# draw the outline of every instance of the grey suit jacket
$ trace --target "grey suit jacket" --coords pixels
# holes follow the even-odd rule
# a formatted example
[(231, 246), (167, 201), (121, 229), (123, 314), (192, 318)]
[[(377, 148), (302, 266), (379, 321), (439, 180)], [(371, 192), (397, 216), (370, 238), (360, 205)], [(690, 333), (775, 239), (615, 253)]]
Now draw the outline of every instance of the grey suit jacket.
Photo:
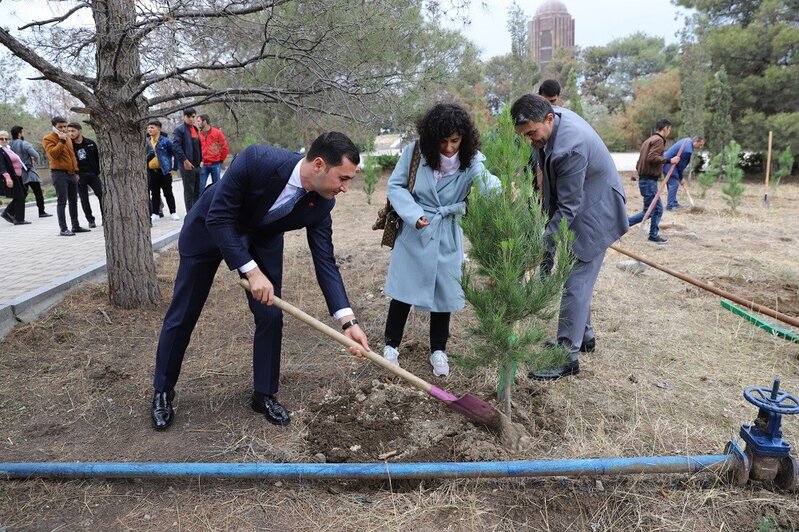
[(605, 252), (607, 248), (629, 230), (628, 219), (625, 208), (625, 197), (622, 183), (607, 147), (593, 128), (578, 115), (564, 108), (555, 107), (556, 116), (552, 134), (543, 151), (542, 166), (544, 172), (543, 195), (544, 205), (550, 217), (545, 230), (545, 238), (550, 238), (557, 232), (562, 220), (566, 220), (575, 237), (572, 249), (576, 257), (583, 262), (588, 262)]

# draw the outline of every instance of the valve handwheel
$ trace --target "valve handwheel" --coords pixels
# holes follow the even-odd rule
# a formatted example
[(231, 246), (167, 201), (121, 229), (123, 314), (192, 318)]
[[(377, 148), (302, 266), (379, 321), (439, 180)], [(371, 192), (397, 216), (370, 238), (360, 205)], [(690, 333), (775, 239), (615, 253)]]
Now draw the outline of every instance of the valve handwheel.
[(787, 392), (779, 391), (780, 379), (775, 379), (773, 387), (760, 387), (754, 386), (746, 388), (743, 393), (745, 399), (757, 407), (773, 413), (784, 415), (790, 415), (799, 413), (799, 398)]

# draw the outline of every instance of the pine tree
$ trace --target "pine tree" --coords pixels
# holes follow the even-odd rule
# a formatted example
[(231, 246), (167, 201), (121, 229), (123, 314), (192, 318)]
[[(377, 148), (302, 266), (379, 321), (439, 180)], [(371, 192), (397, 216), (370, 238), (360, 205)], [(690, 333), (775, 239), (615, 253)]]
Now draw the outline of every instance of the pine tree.
[(680, 108), (682, 112), (681, 131), (680, 136), (695, 136), (704, 133), (704, 111), (707, 92), (708, 67), (709, 61), (705, 39), (705, 24), (700, 16), (696, 15), (688, 24), (682, 35), (682, 64), (680, 70), (681, 85), (680, 102)]
[(739, 159), (741, 152), (740, 146), (732, 139), (724, 150), (724, 173), (722, 191), (726, 203), (730, 206), (733, 213), (736, 213), (737, 206), (740, 205), (745, 188), (742, 183), (744, 172), (737, 163)]
[(576, 69), (570, 69), (566, 85), (566, 93), (568, 100), (568, 108), (577, 114), (583, 117), (583, 111), (580, 93), (577, 84), (577, 73)]
[(707, 129), (708, 133), (708, 150), (712, 153), (718, 153), (725, 149), (732, 139), (732, 122), (730, 110), (732, 100), (730, 86), (725, 68), (722, 66), (719, 71), (715, 74), (709, 98), (709, 106), (711, 114)]
[(794, 162), (794, 158), (790, 146), (787, 146), (783, 151), (779, 157), (777, 166), (774, 172), (773, 186), (776, 188), (782, 179), (790, 175)]
[(458, 359), (465, 369), (497, 365), (499, 373), (498, 399), (509, 416), (511, 412), (511, 394), (517, 363), (529, 363), (536, 369), (553, 366), (565, 359), (565, 352), (560, 348), (546, 349), (542, 343), (547, 335), (547, 322), (557, 314), (556, 304), (573, 262), (570, 250), (572, 236), (564, 223), (556, 237), (554, 266), (550, 272), (536, 271), (547, 256), (547, 247), (543, 238), (546, 216), (540, 207), (539, 196), (532, 191), (532, 177), (524, 171), (530, 152), (516, 135), (507, 107), (498, 119), (497, 130), (485, 136), (483, 148), (488, 169), (502, 181), (502, 192), (484, 196), (476, 192), (470, 193), (468, 213), (462, 220), (463, 230), (470, 242), (469, 261), (464, 264), (462, 283), (466, 299), (474, 309), (477, 321), (472, 330), (478, 340), (473, 354)]

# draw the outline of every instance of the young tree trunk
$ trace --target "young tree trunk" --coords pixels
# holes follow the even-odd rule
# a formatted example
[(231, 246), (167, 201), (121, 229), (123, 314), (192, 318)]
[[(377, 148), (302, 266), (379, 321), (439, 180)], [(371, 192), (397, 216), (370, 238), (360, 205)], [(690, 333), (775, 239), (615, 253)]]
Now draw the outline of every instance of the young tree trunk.
[(512, 391), (512, 384), (515, 377), (516, 365), (514, 362), (507, 362), (503, 364), (501, 372), (500, 384), (498, 388), (498, 400), (503, 406), (504, 414), (506, 414), (509, 419), (511, 419), (512, 411), (511, 395)]
[(136, 33), (132, 29), (136, 21), (136, 2), (132, 0), (108, 0), (104, 2), (92, 2), (91, 6), (96, 26), (97, 85), (94, 92), (99, 109), (89, 109), (92, 124), (98, 136), (105, 187), (103, 220), (110, 301), (117, 307), (134, 308), (155, 304), (160, 295), (155, 272), (147, 204), (147, 184), (145, 170), (143, 119), (146, 115), (147, 103), (143, 96), (133, 96), (141, 83), (141, 67), (138, 44), (130, 37)]

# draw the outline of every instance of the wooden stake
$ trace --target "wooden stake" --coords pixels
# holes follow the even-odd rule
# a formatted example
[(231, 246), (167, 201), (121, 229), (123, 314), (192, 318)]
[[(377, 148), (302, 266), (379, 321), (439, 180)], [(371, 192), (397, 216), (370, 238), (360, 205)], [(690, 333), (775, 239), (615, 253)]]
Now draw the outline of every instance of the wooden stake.
[(767, 160), (766, 164), (765, 181), (764, 201), (764, 206), (768, 207), (769, 205), (768, 195), (769, 189), (769, 183), (771, 164), (772, 143), (772, 139), (773, 133), (769, 130), (768, 141)]

